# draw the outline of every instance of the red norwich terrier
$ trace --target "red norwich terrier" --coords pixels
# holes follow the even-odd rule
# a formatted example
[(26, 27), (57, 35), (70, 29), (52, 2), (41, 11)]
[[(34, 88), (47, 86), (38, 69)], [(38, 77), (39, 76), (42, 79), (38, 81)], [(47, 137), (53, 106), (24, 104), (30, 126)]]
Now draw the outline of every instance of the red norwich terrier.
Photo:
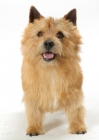
[(51, 112), (61, 110), (65, 110), (68, 120), (70, 133), (77, 134), (86, 134), (86, 127), (84, 122), (84, 118), (85, 110), (82, 104), (83, 100), (83, 94), (82, 87), (83, 77), (80, 65), (79, 66), (80, 59), (79, 54), (81, 41), (81, 37), (77, 29), (76, 24), (76, 9), (71, 10), (70, 12), (66, 14), (63, 18), (57, 19), (51, 18), (53, 17), (45, 18), (43, 17), (34, 6), (31, 6), (29, 16), (29, 23), (24, 32), (23, 37), (21, 44), (22, 44), (21, 50), (23, 55), (22, 74), (22, 85), (24, 93), (23, 101), (24, 101), (26, 108), (26, 113), (28, 122), (27, 135), (32, 136), (36, 136), (44, 133), (43, 124), (43, 120), (45, 112)]

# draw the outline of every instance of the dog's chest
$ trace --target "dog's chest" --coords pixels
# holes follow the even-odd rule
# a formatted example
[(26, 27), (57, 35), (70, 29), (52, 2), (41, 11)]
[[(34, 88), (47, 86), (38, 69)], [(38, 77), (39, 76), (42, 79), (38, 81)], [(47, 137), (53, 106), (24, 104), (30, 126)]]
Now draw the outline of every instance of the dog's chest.
[(58, 94), (56, 90), (54, 89), (56, 88), (52, 88), (51, 95), (52, 93), (52, 107), (56, 109), (58, 106)]
[[(46, 110), (51, 111), (58, 110), (60, 107), (62, 95), (63, 94), (65, 93), (67, 83), (66, 85), (66, 78), (64, 74), (64, 73), (58, 71), (60, 70), (51, 70), (46, 72), (46, 78), (45, 76), (44, 82), (41, 83), (42, 87), (41, 85), (42, 90), (40, 91), (44, 92), (40, 95), (44, 95), (43, 98), (41, 96), (42, 102), (43, 100), (42, 105), (45, 101), (46, 105)], [(43, 89), (44, 87), (44, 91)]]
[(58, 89), (57, 85), (58, 87), (58, 82), (56, 78), (55, 77), (51, 77), (51, 82), (50, 89), (51, 87), (50, 91), (51, 89), (51, 94), (50, 92), (52, 99), (51, 107), (54, 109), (57, 109), (59, 105), (59, 93)]

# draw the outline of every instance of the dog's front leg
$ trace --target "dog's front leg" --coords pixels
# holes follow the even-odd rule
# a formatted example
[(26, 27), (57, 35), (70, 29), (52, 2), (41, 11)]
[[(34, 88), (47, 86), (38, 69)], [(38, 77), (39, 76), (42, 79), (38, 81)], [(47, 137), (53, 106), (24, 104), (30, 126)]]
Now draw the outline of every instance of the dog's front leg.
[(25, 102), (26, 108), (26, 113), (28, 121), (27, 135), (32, 136), (36, 136), (41, 134), (45, 134), (44, 133), (42, 121), (43, 121), (44, 112), (41, 110), (40, 110), (35, 101), (33, 102), (34, 101), (31, 102), (30, 100), (29, 102)]
[(69, 124), (69, 129), (72, 134), (85, 134), (86, 132), (86, 127), (84, 121), (84, 116), (85, 112), (84, 114), (85, 110), (84, 108), (82, 105), (80, 106), (77, 108), (76, 107), (73, 111), (70, 107), (70, 110), (68, 111), (67, 112)]

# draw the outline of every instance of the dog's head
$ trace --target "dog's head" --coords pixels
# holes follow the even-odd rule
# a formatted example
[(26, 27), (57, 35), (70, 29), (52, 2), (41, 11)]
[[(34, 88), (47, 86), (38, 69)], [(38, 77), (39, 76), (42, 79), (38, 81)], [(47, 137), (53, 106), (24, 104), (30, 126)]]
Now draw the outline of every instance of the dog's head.
[(22, 43), (22, 50), (23, 56), (28, 58), (28, 59), (32, 61), (41, 62), (41, 61), (48, 64), (59, 62), (60, 60), (73, 59), (77, 56), (80, 49), (79, 48), (79, 44), (81, 44), (81, 40), (80, 42), (81, 36), (79, 35), (79, 31), (77, 30), (76, 23), (76, 9), (71, 10), (70, 12), (66, 14), (63, 18), (57, 19), (51, 18), (53, 17), (48, 18), (44, 18), (37, 10), (34, 6), (31, 6), (29, 16), (29, 23), (24, 32)]

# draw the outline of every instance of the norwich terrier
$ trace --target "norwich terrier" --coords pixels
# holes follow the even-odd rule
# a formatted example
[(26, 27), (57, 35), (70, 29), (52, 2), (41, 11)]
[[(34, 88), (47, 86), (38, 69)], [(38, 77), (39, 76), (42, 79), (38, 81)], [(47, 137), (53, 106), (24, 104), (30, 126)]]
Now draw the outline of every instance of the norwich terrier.
[(34, 6), (31, 6), (29, 16), (29, 23), (24, 32), (22, 42), (21, 41), (22, 46), (21, 48), (23, 56), (22, 73), (22, 85), (24, 93), (23, 101), (25, 102), (27, 119), (28, 121), (27, 135), (32, 136), (36, 136), (44, 133), (43, 124), (43, 120), (45, 112), (52, 112), (60, 110), (65, 110), (68, 120), (70, 133), (77, 134), (86, 134), (86, 127), (84, 122), (84, 118), (85, 110), (82, 104), (83, 100), (83, 94), (82, 87), (83, 77), (80, 65), (79, 66), (80, 59), (79, 54), (81, 41), (81, 37), (77, 29), (76, 22), (76, 9), (71, 10), (70, 12), (66, 14), (63, 18), (57, 19), (51, 18), (53, 17), (45, 18), (43, 17)]

